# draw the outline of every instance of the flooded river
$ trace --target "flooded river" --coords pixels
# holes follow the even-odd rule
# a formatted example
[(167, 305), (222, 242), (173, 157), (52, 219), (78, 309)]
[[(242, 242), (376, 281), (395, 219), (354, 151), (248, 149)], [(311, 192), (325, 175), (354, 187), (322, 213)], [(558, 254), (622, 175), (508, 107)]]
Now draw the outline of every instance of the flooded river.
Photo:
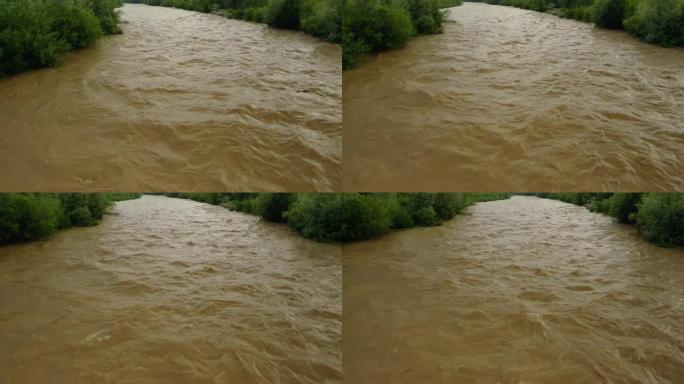
[(218, 16), (162, 7), (128, 4), (123, 7), (123, 35), (104, 37), (96, 47), (69, 54), (59, 68), (31, 71), (0, 82), (0, 163), (5, 171), (1, 185), (3, 191), (121, 191), (125, 190), (168, 191), (255, 191), (266, 190), (327, 191), (339, 188), (341, 147), (341, 48), (299, 32), (271, 29), (264, 25), (228, 19)]
[(684, 188), (684, 175), (681, 171), (684, 155), (684, 50), (663, 48), (646, 44), (622, 31), (596, 29), (589, 24), (516, 8), (467, 3), (449, 10), (444, 34), (416, 38), (405, 48), (370, 57), (358, 68), (344, 73), (344, 186), (346, 190), (383, 190), (530, 191), (547, 190), (635, 191), (680, 190)]
[(341, 247), (320, 244), (296, 236), (286, 226), (262, 223), (254, 217), (191, 201), (146, 196), (139, 200), (117, 203), (113, 214), (96, 227), (63, 231), (42, 242), (0, 247), (0, 383), (311, 383), (340, 383), (341, 377)]
[(569, 204), (530, 197), (515, 197), (509, 200), (476, 204), (463, 215), (441, 227), (407, 230), (372, 241), (345, 246), (343, 291), (344, 377), (347, 383), (491, 383), (508, 384), (531, 383), (608, 383), (659, 384), (680, 383), (684, 372), (684, 250), (662, 249), (644, 242), (632, 227), (613, 223), (611, 218)]

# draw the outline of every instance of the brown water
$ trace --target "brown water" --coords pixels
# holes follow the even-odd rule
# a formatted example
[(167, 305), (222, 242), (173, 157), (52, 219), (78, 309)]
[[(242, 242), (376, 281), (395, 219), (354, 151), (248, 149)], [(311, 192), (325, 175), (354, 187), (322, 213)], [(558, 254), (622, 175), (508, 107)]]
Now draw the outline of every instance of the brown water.
[(70, 54), (59, 68), (33, 71), (0, 81), (0, 163), (5, 171), (0, 187), (5, 191), (76, 191), (87, 190), (208, 191), (307, 190), (327, 191), (339, 188), (341, 173), (341, 85), (340, 48), (299, 32), (270, 29), (263, 25), (227, 19), (219, 16), (161, 7), (128, 4), (123, 7), (123, 35), (106, 37), (93, 48)]
[(384, 53), (365, 60), (358, 68), (344, 73), (344, 189), (350, 190), (396, 191), (400, 190), (519, 191), (557, 190), (630, 191), (683, 190), (684, 183), (684, 50), (663, 48), (643, 43), (622, 31), (596, 29), (589, 24), (516, 8), (467, 3), (462, 6), (450, 9), (444, 34), (417, 38), (404, 49)]
[(338, 383), (341, 379), (341, 247), (318, 244), (295, 235), (284, 226), (262, 223), (253, 217), (197, 202), (159, 197), (144, 197), (139, 200), (117, 203), (112, 216), (108, 216), (99, 226), (60, 232), (46, 241), (0, 248), (0, 383)]
[(576, 383), (625, 383), (656, 384), (681, 383), (684, 373), (684, 251), (658, 248), (643, 241), (632, 227), (613, 223), (610, 218), (563, 202), (516, 196), (510, 200), (477, 204), (464, 215), (441, 227), (409, 230), (366, 242), (345, 246), (343, 287), (344, 381), (350, 383)]

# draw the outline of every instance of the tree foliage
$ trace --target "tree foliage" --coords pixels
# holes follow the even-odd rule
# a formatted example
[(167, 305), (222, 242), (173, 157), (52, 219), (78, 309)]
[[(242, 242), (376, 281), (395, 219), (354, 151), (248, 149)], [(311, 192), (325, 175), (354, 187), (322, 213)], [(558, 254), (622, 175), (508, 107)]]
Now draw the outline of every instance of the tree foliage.
[(100, 36), (118, 32), (118, 14), (114, 8), (121, 6), (120, 0), (0, 0), (0, 77), (15, 74), (28, 69), (56, 66), (66, 52), (92, 45)]

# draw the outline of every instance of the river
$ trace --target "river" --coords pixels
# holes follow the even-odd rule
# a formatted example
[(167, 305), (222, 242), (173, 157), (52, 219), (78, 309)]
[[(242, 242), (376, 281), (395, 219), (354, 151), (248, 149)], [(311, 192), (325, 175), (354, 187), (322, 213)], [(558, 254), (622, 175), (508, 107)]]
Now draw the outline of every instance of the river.
[(567, 203), (530, 197), (514, 197), (509, 200), (476, 204), (462, 215), (440, 227), (406, 230), (375, 240), (345, 246), (343, 287), (344, 381), (350, 383), (574, 383), (597, 383), (672, 384), (682, 382), (684, 367), (684, 250), (659, 248), (644, 241), (633, 227), (614, 223), (611, 218)]
[(684, 189), (684, 58), (684, 49), (668, 49), (644, 43), (622, 31), (598, 29), (589, 24), (516, 8), (466, 2), (459, 7), (449, 9), (443, 34), (416, 38), (406, 48), (368, 57), (358, 68), (344, 73), (344, 177), (344, 190), (385, 191), (531, 191), (567, 190), (578, 191), (674, 191)]
[(339, 383), (341, 379), (341, 246), (321, 244), (296, 236), (286, 226), (264, 223), (255, 217), (192, 201), (145, 195), (141, 199), (118, 203), (99, 226), (63, 231), (43, 241), (0, 248), (0, 383), (311, 383)]
[(3, 191), (214, 191), (255, 191), (270, 190), (327, 191), (339, 189), (341, 173), (341, 51), (338, 45), (329, 44), (300, 32), (272, 29), (263, 25), (170, 8), (126, 3), (122, 10), (122, 35), (105, 37), (94, 47), (69, 54), (59, 68), (31, 71), (0, 81), (0, 163), (4, 170), (2, 185)]

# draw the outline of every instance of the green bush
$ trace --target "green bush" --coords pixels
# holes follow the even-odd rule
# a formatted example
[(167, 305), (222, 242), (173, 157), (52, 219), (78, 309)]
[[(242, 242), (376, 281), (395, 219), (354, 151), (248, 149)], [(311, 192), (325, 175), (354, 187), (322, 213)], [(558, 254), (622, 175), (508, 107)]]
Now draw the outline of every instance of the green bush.
[(313, 194), (311, 195), (301, 195), (286, 214), (289, 226), (304, 236), (318, 241), (331, 242), (342, 242), (368, 239), (382, 235), (390, 231), (391, 221), (388, 212), (378, 199), (358, 194)]
[(368, 53), (403, 47), (416, 32), (415, 26), (406, 4), (402, 5), (398, 2), (386, 2), (378, 0), (348, 0), (345, 9), (342, 30), (343, 56), (343, 68), (351, 68), (357, 64), (360, 56)]
[(627, 31), (649, 43), (657, 44), (670, 47), (684, 45), (684, 0), (643, 0), (638, 2), (635, 8), (634, 14), (624, 21), (624, 26)]
[(9, 243), (35, 240), (49, 235), (60, 229), (76, 226), (87, 226), (95, 224), (103, 217), (109, 205), (111, 204), (107, 194), (85, 194), (71, 193), (69, 194), (0, 194), (0, 245)]
[(667, 247), (678, 246), (684, 246), (684, 194), (680, 193), (654, 193), (644, 195), (637, 214), (637, 226), (646, 239), (658, 245)]
[(301, 0), (300, 11), (300, 19), (301, 29), (305, 32), (314, 36), (322, 38), (330, 42), (337, 43), (341, 42), (342, 14), (343, 0)]
[(300, 27), (299, 14), (299, 0), (269, 0), (265, 12), (265, 20), (270, 26), (278, 28), (297, 29)]
[(623, 21), (625, 9), (625, 0), (596, 0), (593, 7), (592, 21), (598, 26), (607, 28), (620, 29), (623, 27)]
[(15, 74), (28, 69), (56, 66), (66, 52), (92, 45), (98, 37), (105, 33), (113, 33), (117, 31), (118, 15), (113, 8), (122, 4), (117, 0), (0, 0), (0, 77)]
[(408, 211), (399, 201), (396, 196), (390, 196), (392, 197), (386, 198), (385, 203), (390, 217), (392, 229), (401, 229), (410, 228), (415, 226), (412, 216)]
[(434, 198), (433, 205), (434, 210), (438, 219), (443, 220), (449, 220), (453, 218), (465, 208), (467, 207), (467, 203), (464, 194), (456, 193), (437, 193)]
[(76, 226), (87, 226), (94, 225), (102, 219), (110, 203), (104, 195), (95, 193), (86, 194), (80, 193), (68, 193), (58, 195), (61, 204), (62, 214), (60, 218), (60, 228), (66, 228)]
[(264, 220), (274, 222), (286, 222), (284, 215), (288, 210), (290, 206), (295, 200), (295, 195), (291, 193), (263, 193), (257, 199), (256, 205), (258, 208), (258, 213)]
[(93, 225), (94, 221), (93, 216), (88, 208), (84, 206), (82, 206), (75, 209), (69, 213), (69, 221), (71, 226), (75, 226), (82, 227)]
[(641, 200), (642, 193), (617, 193), (608, 200), (609, 208), (608, 214), (622, 223), (634, 223), (636, 219), (635, 215), (636, 215), (638, 209), (638, 205)]
[(49, 235), (55, 232), (58, 228), (60, 213), (60, 205), (59, 200), (49, 196), (14, 194), (0, 194), (0, 245), (17, 242), (28, 241), (38, 239)]

